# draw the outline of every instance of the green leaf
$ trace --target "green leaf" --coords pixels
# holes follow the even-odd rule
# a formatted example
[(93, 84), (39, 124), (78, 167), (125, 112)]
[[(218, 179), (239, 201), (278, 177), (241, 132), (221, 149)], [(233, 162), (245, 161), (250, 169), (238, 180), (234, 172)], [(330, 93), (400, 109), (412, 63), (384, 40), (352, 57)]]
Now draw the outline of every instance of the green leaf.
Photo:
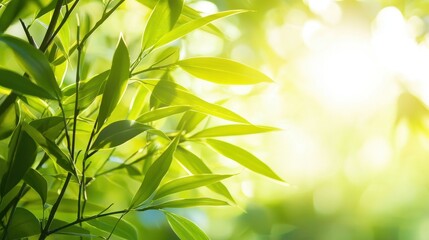
[(192, 108), (189, 106), (168, 106), (170, 107), (165, 107), (153, 110), (145, 113), (138, 117), (139, 118), (135, 121), (142, 122), (142, 123), (151, 122), (160, 119), (176, 114), (184, 112), (189, 110)]
[(112, 148), (120, 145), (130, 140), (136, 136), (152, 128), (152, 127), (148, 126), (132, 120), (123, 120), (114, 122), (103, 128), (96, 139), (92, 145), (91, 149)]
[(195, 224), (189, 220), (185, 218), (167, 211), (163, 211), (167, 218), (167, 220), (173, 230), (181, 240), (187, 240), (191, 239), (196, 240), (207, 240), (209, 239), (207, 235)]
[(173, 28), (181, 13), (183, 5), (183, 0), (159, 0), (155, 6), (149, 19), (145, 29), (142, 46), (144, 50), (149, 48), (153, 46), (159, 39)]
[(106, 83), (106, 87), (104, 89), (104, 93), (102, 97), (99, 114), (97, 120), (97, 131), (101, 128), (105, 121), (111, 114), (116, 106), (119, 102), (126, 89), (127, 83), (129, 76), (130, 60), (128, 50), (126, 45), (121, 35), (113, 57), (113, 59), (110, 73)]
[(150, 206), (150, 208), (156, 209), (175, 208), (184, 208), (202, 206), (221, 206), (230, 205), (226, 202), (221, 200), (209, 198), (189, 198), (185, 199), (182, 199), (174, 200), (163, 202), (153, 202)]
[(93, 220), (87, 221), (87, 223), (101, 230), (108, 232), (112, 232), (113, 229), (113, 235), (129, 240), (136, 239), (138, 239), (137, 231), (136, 230), (133, 225), (132, 225), (126, 221), (125, 220), (116, 218), (117, 217), (105, 216), (107, 217), (98, 218)]
[(179, 141), (180, 135), (173, 139), (166, 149), (149, 168), (141, 185), (131, 202), (131, 209), (141, 204), (151, 196), (155, 191), (158, 187), (161, 181), (166, 174), (170, 167), (173, 157), (175, 151)]
[(9, 1), (9, 2), (6, 6), (5, 10), (2, 13), (0, 17), (0, 33), (3, 33), (18, 17), (20, 13), (24, 10), (26, 6), (29, 1), (27, 0), (15, 0), (13, 1)]
[(144, 60), (142, 61), (138, 68), (135, 68), (137, 69), (132, 72), (141, 72), (151, 68), (158, 68), (170, 66), (175, 64), (178, 62), (180, 55), (180, 48), (175, 46), (168, 46), (170, 47), (163, 48), (159, 48), (152, 51), (142, 59)]
[(159, 81), (153, 90), (151, 97), (151, 102), (155, 100), (160, 102), (166, 105), (186, 105), (190, 106), (195, 110), (210, 115), (218, 117), (235, 122), (248, 123), (244, 118), (233, 112), (227, 109), (217, 105), (209, 103), (199, 98), (188, 91), (181, 86), (173, 82), (167, 81)]
[(30, 122), (29, 124), (33, 127), (37, 129), (41, 134), (50, 140), (53, 141), (59, 136), (64, 129), (64, 121), (62, 117), (54, 116), (51, 117), (41, 118)]
[(210, 185), (217, 182), (230, 177), (234, 175), (207, 174), (200, 174), (196, 175), (192, 175), (179, 178), (170, 181), (166, 183), (159, 188), (155, 194), (154, 199), (157, 199), (168, 195), (187, 190), (198, 188), (204, 186)]
[(40, 51), (28, 43), (18, 38), (12, 36), (6, 35), (0, 35), (0, 41), (8, 45), (13, 51), (18, 61), (28, 74), (33, 78), (37, 85), (41, 87), (51, 95), (56, 97), (56, 99), (61, 99), (61, 91), (56, 81), (54, 73), (46, 56)]
[[(0, 139), (4, 139), (10, 136), (13, 132), (16, 127), (17, 123), (17, 113), (16, 115), (17, 110), (14, 103), (15, 99), (11, 100), (10, 96), (12, 95), (17, 96), (13, 93), (9, 93), (11, 94), (6, 98), (6, 100), (2, 102), (2, 105), (0, 105), (0, 126)], [(4, 111), (1, 111), (1, 110), (4, 107)]]
[[(57, 235), (67, 235), (84, 237), (84, 239), (92, 239), (89, 231), (83, 228), (76, 225), (72, 225), (72, 226), (62, 229), (54, 233)], [(49, 229), (52, 230), (66, 225), (70, 223), (58, 219), (54, 219), (51, 224)], [(64, 239), (64, 237), (60, 238), (63, 239)]]
[(279, 129), (271, 127), (263, 126), (247, 125), (241, 124), (236, 124), (234, 125), (226, 125), (209, 128), (203, 130), (190, 137), (191, 138), (202, 138), (217, 137), (228, 136), (243, 135), (261, 133), (280, 130)]
[(247, 12), (247, 10), (229, 10), (231, 11), (226, 11), (217, 13), (204, 17), (195, 19), (178, 26), (171, 31), (165, 34), (156, 42), (155, 47), (159, 47), (171, 42), (184, 36), (190, 32), (191, 32), (204, 26), (218, 19), (233, 15), (240, 13)]
[[(79, 87), (79, 93), (78, 108), (81, 110), (86, 109), (89, 105), (93, 103), (96, 97), (103, 93), (105, 87), (106, 81), (110, 73), (109, 69), (93, 77), (88, 80), (80, 82)], [(68, 97), (64, 99), (63, 104), (71, 107), (69, 108), (74, 110), (75, 98), (75, 91), (76, 87), (75, 84), (71, 84), (63, 90), (63, 94)]]
[[(196, 155), (180, 146), (176, 149), (175, 155), (176, 159), (189, 171), (194, 174), (211, 174), (212, 172), (206, 164)], [(221, 195), (225, 197), (232, 202), (235, 203), (235, 201), (228, 190), (223, 183), (219, 182), (207, 186), (210, 190)]]
[(255, 156), (249, 152), (241, 148), (236, 146), (229, 143), (218, 140), (212, 139), (206, 139), (206, 142), (214, 149), (221, 154), (228, 158), (235, 161), (245, 167), (255, 172), (276, 180), (284, 182), (284, 180), (282, 179), (272, 170), (264, 163), (259, 159)]
[(12, 219), (10, 225), (8, 229), (7, 239), (19, 239), (29, 237), (40, 233), (40, 224), (37, 218), (29, 211), (24, 208), (18, 207), (17, 207), (12, 217)]
[(207, 57), (198, 57), (194, 58), (191, 58), (179, 61), (178, 64), (184, 70), (198, 78), (220, 84), (236, 84), (240, 85), (249, 84), (254, 84), (264, 82), (272, 82), (272, 80), (264, 74), (255, 69), (237, 62), (230, 60), (221, 58)]
[(197, 112), (191, 111), (189, 111), (185, 113), (180, 120), (179, 124), (178, 124), (177, 128), (186, 132), (190, 132), (195, 129), (197, 125), (207, 117), (207, 116), (208, 115)]
[(41, 133), (36, 129), (30, 125), (26, 124), (23, 124), (23, 129), (46, 153), (51, 159), (55, 160), (57, 164), (61, 166), (63, 169), (76, 175), (71, 159), (59, 148), (57, 144), (47, 138)]
[(16, 186), (25, 175), (30, 167), (32, 166), (35, 160), (37, 152), (37, 145), (29, 135), (29, 134), (25, 132), (23, 128), (23, 124), (20, 124), (15, 130), (10, 141), (9, 146), (9, 152), (7, 161), (8, 163), (8, 169), (3, 176), (0, 187), (0, 192), (2, 197), (6, 195), (14, 186)]
[[(60, 205), (58, 209), (58, 212), (65, 213), (71, 213), (73, 214), (77, 212), (78, 201), (76, 199), (64, 198), (63, 198)], [(85, 207), (85, 213), (88, 214), (97, 214), (105, 210), (105, 207), (102, 207), (94, 204), (90, 202), (86, 202)], [(56, 193), (54, 196), (50, 196), (50, 199), (55, 199), (59, 196)], [(52, 194), (52, 192), (49, 193)]]
[(31, 168), (30, 167), (24, 177), (24, 181), (37, 192), (40, 196), (42, 200), (42, 203), (45, 204), (47, 199), (47, 197), (48, 185), (46, 180), (38, 171)]
[(0, 68), (0, 86), (10, 89), (21, 94), (24, 94), (39, 97), (41, 98), (56, 99), (56, 97), (47, 92), (42, 88), (38, 86), (29, 80), (29, 79), (9, 70)]

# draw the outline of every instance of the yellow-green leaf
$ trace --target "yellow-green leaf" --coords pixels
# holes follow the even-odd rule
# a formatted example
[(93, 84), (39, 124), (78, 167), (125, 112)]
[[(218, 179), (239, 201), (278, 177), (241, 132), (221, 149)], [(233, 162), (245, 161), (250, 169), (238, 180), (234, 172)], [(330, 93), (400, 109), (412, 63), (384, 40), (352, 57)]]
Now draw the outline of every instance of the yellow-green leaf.
[(179, 61), (178, 64), (184, 70), (198, 78), (220, 84), (230, 84), (239, 85), (254, 84), (264, 82), (273, 82), (269, 77), (255, 69), (240, 63), (230, 60), (221, 58), (207, 57), (196, 57)]
[(150, 208), (156, 209), (173, 208), (184, 208), (202, 206), (221, 206), (230, 205), (226, 202), (221, 200), (209, 198), (188, 198), (186, 199), (179, 199), (163, 202), (154, 201), (150, 206)]
[(284, 182), (284, 180), (279, 177), (276, 173), (263, 162), (255, 156), (249, 152), (239, 147), (229, 143), (223, 141), (212, 139), (207, 139), (206, 142), (215, 150), (226, 157), (231, 159), (235, 161), (248, 169), (265, 176), (276, 180)]
[(197, 240), (209, 240), (208, 236), (194, 223), (189, 220), (185, 218), (170, 212), (164, 211), (163, 211), (167, 218), (167, 220), (173, 230), (181, 240), (190, 240), (188, 239)]
[(8, 229), (7, 239), (17, 239), (26, 238), (40, 233), (40, 224), (38, 219), (31, 212), (24, 208), (17, 207), (14, 212), (10, 225)]
[(218, 137), (227, 136), (244, 135), (260, 133), (275, 131), (279, 130), (279, 129), (271, 127), (240, 124), (236, 124), (232, 125), (228, 125), (218, 126), (210, 128), (207, 128), (197, 133), (190, 137), (191, 138), (201, 138)]
[(111, 114), (116, 106), (119, 102), (126, 89), (127, 83), (129, 76), (130, 60), (128, 50), (126, 45), (121, 35), (114, 54), (110, 73), (108, 77), (102, 98), (100, 108), (99, 114), (97, 120), (97, 131), (101, 128), (105, 121)]
[(169, 169), (173, 158), (173, 155), (179, 142), (180, 136), (173, 139), (166, 149), (149, 168), (142, 183), (137, 192), (132, 199), (130, 208), (136, 207), (143, 203), (153, 194), (158, 187), (161, 181), (164, 177)]
[(232, 176), (234, 175), (209, 174), (199, 174), (197, 175), (192, 175), (179, 178), (170, 181), (161, 186), (157, 191), (154, 197), (156, 199), (172, 194), (183, 191), (197, 188), (210, 185)]
[(138, 238), (137, 232), (135, 228), (135, 227), (125, 220), (110, 216), (106, 216), (106, 217), (99, 218), (88, 221), (86, 222), (89, 224), (99, 229), (109, 233), (113, 231), (113, 235), (129, 240), (137, 240)]
[(47, 197), (48, 185), (46, 180), (38, 171), (31, 168), (29, 168), (25, 176), (24, 177), (24, 181), (38, 193), (42, 200), (42, 203), (45, 204), (47, 199)]
[(136, 121), (144, 123), (153, 121), (164, 118), (169, 116), (187, 111), (191, 109), (191, 107), (189, 106), (168, 106), (170, 107), (165, 107), (146, 112), (140, 116), (138, 118)]

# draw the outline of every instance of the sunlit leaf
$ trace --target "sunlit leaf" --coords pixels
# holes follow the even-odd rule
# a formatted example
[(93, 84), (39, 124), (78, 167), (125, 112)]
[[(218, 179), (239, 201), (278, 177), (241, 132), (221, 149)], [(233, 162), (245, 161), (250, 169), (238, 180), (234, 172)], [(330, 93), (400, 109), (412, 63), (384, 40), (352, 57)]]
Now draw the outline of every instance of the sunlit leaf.
[(41, 134), (50, 140), (53, 141), (59, 136), (64, 129), (64, 121), (62, 117), (54, 116), (51, 117), (41, 118), (30, 122), (29, 124), (33, 127), (37, 129)]
[[(195, 174), (208, 174), (212, 173), (212, 172), (206, 164), (197, 156), (196, 155), (180, 146), (176, 149), (175, 155), (176, 159), (188, 170), (192, 173)], [(235, 201), (228, 190), (223, 183), (219, 182), (215, 183), (207, 186), (209, 189), (225, 197), (231, 201), (231, 202), (235, 202)]]
[(138, 239), (137, 231), (136, 230), (131, 224), (126, 221), (125, 220), (110, 216), (106, 216), (106, 217), (99, 218), (88, 221), (87, 223), (97, 228), (110, 233), (111, 232), (113, 231), (113, 235), (115, 235), (123, 238), (128, 240), (137, 239)]
[(135, 69), (134, 72), (139, 72), (152, 68), (159, 68), (172, 65), (178, 62), (180, 55), (180, 48), (175, 46), (170, 46), (166, 48), (159, 48), (152, 51), (147, 55), (144, 57), (138, 68)]
[(203, 100), (189, 92), (179, 85), (175, 83), (168, 81), (159, 81), (153, 90), (151, 98), (151, 102), (154, 99), (166, 105), (186, 105), (191, 106), (194, 110), (198, 111), (214, 116), (222, 118), (227, 120), (244, 123), (248, 123), (246, 120), (237, 114), (227, 109), (217, 105), (209, 103)]
[(190, 138), (202, 138), (215, 137), (228, 136), (243, 135), (261, 133), (280, 130), (279, 129), (271, 127), (263, 126), (247, 125), (241, 124), (237, 124), (233, 125), (228, 125), (218, 126), (210, 128), (207, 128), (191, 136)]
[(160, 38), (172, 29), (179, 17), (181, 13), (183, 5), (183, 0), (159, 0), (155, 6), (149, 19), (144, 32), (143, 41), (142, 45), (143, 49), (147, 49), (154, 45)]
[(2, 13), (0, 17), (0, 33), (3, 33), (18, 17), (21, 11), (24, 10), (26, 6), (29, 1), (27, 0), (15, 0), (13, 1), (9, 1), (9, 2), (6, 6), (6, 8)]
[[(91, 236), (89, 231), (77, 225), (73, 225), (55, 232), (55, 235), (66, 235), (83, 237), (83, 239), (91, 239), (92, 236)], [(49, 229), (51, 230), (56, 229), (60, 227), (64, 226), (68, 224), (69, 223), (58, 219), (54, 219), (51, 224)], [(63, 240), (66, 237), (62, 237)]]
[(6, 35), (0, 35), (0, 41), (8, 45), (13, 51), (18, 61), (25, 70), (34, 80), (38, 85), (48, 92), (51, 96), (55, 96), (57, 99), (61, 99), (61, 91), (58, 85), (54, 74), (46, 57), (42, 52), (38, 50), (28, 43), (18, 38), (12, 36)]
[(10, 104), (10, 105), (6, 107), (4, 111), (0, 114), (0, 139), (3, 139), (9, 137), (13, 132), (16, 127), (17, 118), (16, 113), (15, 105), (14, 104)]
[(104, 92), (101, 103), (100, 108), (99, 114), (97, 120), (97, 131), (101, 128), (107, 118), (109, 117), (120, 100), (126, 89), (127, 84), (126, 84), (129, 77), (130, 60), (128, 50), (126, 45), (121, 35), (114, 54), (110, 73), (106, 83), (106, 87), (104, 88)]
[[(58, 212), (65, 213), (77, 213), (77, 208), (78, 202), (76, 199), (64, 198), (63, 198), (60, 205), (58, 209)], [(100, 206), (95, 204), (88, 201), (85, 205), (85, 213), (90, 214), (97, 214), (105, 210), (105, 207)], [(53, 194), (52, 192), (48, 193), (53, 195), (55, 196), (51, 196), (52, 200), (57, 198), (57, 194)]]
[(94, 142), (91, 148), (94, 149), (108, 148), (112, 148), (120, 145), (130, 140), (136, 136), (152, 128), (152, 127), (148, 126), (132, 120), (122, 120), (120, 121), (114, 122), (103, 128)]
[(7, 162), (8, 166), (7, 170), (3, 176), (0, 187), (1, 195), (2, 197), (6, 195), (14, 186), (16, 186), (25, 175), (34, 162), (36, 157), (37, 151), (37, 146), (35, 142), (28, 133), (24, 131), (22, 123), (15, 130), (10, 141), (9, 146), (9, 152)]
[(170, 116), (176, 114), (184, 112), (189, 110), (192, 108), (189, 106), (168, 106), (170, 107), (165, 107), (146, 112), (140, 116), (138, 118), (136, 121), (144, 123), (153, 121)]
[(167, 220), (173, 230), (181, 240), (187, 240), (191, 239), (196, 240), (207, 240), (209, 239), (207, 235), (195, 224), (189, 220), (185, 218), (170, 212), (164, 211), (162, 212), (167, 216)]
[(65, 170), (69, 172), (74, 173), (74, 168), (70, 158), (52, 141), (48, 139), (36, 129), (30, 125), (24, 123), (23, 128), (23, 129), (46, 153), (52, 159)]
[(204, 186), (210, 185), (217, 182), (230, 177), (234, 175), (207, 174), (199, 174), (195, 175), (187, 176), (175, 179), (168, 182), (161, 186), (157, 191), (154, 197), (156, 199), (172, 194), (183, 191), (198, 188)]
[(29, 237), (40, 233), (40, 225), (39, 221), (31, 212), (24, 208), (17, 207), (14, 212), (10, 225), (8, 229), (7, 238), (5, 239), (19, 239)]
[(192, 111), (188, 111), (183, 115), (178, 124), (177, 128), (186, 132), (190, 132), (195, 129), (200, 122), (204, 120), (207, 116), (207, 114), (205, 114), (198, 112)]
[(174, 138), (165, 150), (150, 167), (146, 173), (145, 177), (140, 187), (137, 192), (134, 196), (131, 202), (131, 208), (135, 207), (141, 204), (151, 196), (155, 191), (158, 187), (161, 181), (169, 169), (173, 158), (173, 155), (179, 142), (180, 136)]
[(0, 86), (10, 89), (21, 94), (25, 94), (42, 98), (55, 99), (56, 99), (56, 96), (52, 95), (46, 91), (29, 80), (29, 79), (9, 70), (0, 68)]
[(165, 34), (156, 42), (155, 46), (158, 47), (162, 46), (166, 44), (182, 37), (189, 33), (206, 25), (218, 19), (233, 15), (240, 13), (246, 12), (246, 10), (229, 10), (231, 11), (226, 11), (217, 13), (204, 17), (195, 19), (178, 26), (171, 31)]
[(157, 202), (159, 201), (153, 202), (150, 206), (150, 208), (156, 209), (173, 208), (184, 208), (202, 206), (221, 206), (230, 205), (226, 202), (221, 200), (209, 198), (190, 198), (186, 199), (182, 199), (174, 200), (163, 202)]
[(207, 57), (196, 57), (179, 61), (178, 64), (184, 70), (198, 78), (199, 78), (220, 84), (236, 84), (240, 85), (247, 84), (254, 84), (264, 82), (272, 82), (272, 80), (264, 74), (250, 67), (234, 61), (226, 59), (221, 58)]
[(43, 204), (46, 203), (47, 197), (48, 185), (46, 180), (38, 171), (31, 168), (29, 168), (25, 176), (24, 177), (24, 181), (37, 192), (40, 196)]
[(249, 152), (239, 147), (229, 143), (223, 141), (212, 139), (206, 139), (206, 142), (214, 149), (221, 154), (228, 158), (235, 161), (245, 167), (255, 172), (276, 180), (280, 181), (284, 181), (272, 170), (263, 162), (255, 156)]

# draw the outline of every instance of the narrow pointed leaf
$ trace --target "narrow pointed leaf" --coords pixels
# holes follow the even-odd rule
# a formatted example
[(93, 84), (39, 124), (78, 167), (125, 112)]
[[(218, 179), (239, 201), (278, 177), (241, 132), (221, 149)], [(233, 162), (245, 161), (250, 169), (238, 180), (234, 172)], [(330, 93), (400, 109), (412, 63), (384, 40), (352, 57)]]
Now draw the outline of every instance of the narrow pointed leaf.
[(187, 199), (182, 199), (174, 200), (163, 202), (153, 202), (150, 207), (151, 208), (155, 209), (174, 208), (186, 208), (190, 207), (207, 206), (221, 206), (230, 205), (226, 202), (221, 200), (209, 198), (189, 198)]
[(207, 116), (208, 115), (199, 112), (189, 111), (184, 114), (180, 120), (180, 121), (178, 124), (177, 128), (186, 132), (190, 132), (195, 129), (200, 122), (204, 120)]
[(136, 136), (152, 128), (152, 127), (148, 126), (132, 120), (123, 120), (114, 122), (102, 129), (98, 136), (95, 140), (91, 148), (94, 149), (108, 148), (112, 148), (120, 145), (130, 140)]
[[(60, 230), (55, 233), (55, 234), (62, 235), (67, 235), (84, 237), (84, 239), (91, 239), (91, 236), (89, 231), (75, 224), (71, 226)], [(58, 219), (54, 219), (51, 224), (50, 229), (51, 230), (56, 229), (65, 225), (69, 224), (69, 223)], [(66, 237), (62, 237), (63, 240)]]
[(9, 1), (9, 3), (8, 3), (0, 16), (0, 33), (2, 33), (18, 18), (20, 14), (26, 7), (26, 5), (30, 2), (26, 0), (15, 0), (13, 1)]
[(166, 183), (159, 188), (155, 194), (154, 199), (157, 199), (168, 195), (187, 190), (198, 188), (204, 186), (210, 185), (217, 182), (230, 177), (234, 175), (207, 174), (199, 174), (197, 175), (193, 175), (175, 179)]
[(161, 181), (164, 177), (169, 169), (173, 158), (173, 155), (179, 142), (180, 136), (173, 139), (166, 149), (149, 168), (141, 185), (131, 202), (131, 208), (135, 207), (141, 204), (151, 196), (155, 191), (158, 187)]
[(197, 57), (183, 60), (178, 62), (178, 65), (184, 70), (198, 78), (220, 84), (235, 84), (239, 85), (254, 84), (264, 82), (272, 82), (272, 80), (264, 74), (255, 69), (240, 63), (230, 60), (221, 58), (207, 57)]
[(46, 180), (38, 171), (31, 168), (29, 168), (24, 178), (24, 181), (38, 193), (42, 200), (42, 203), (45, 204), (47, 199), (48, 185)]
[(192, 107), (196, 111), (202, 112), (207, 114), (235, 122), (248, 123), (248, 121), (242, 117), (235, 113), (227, 109), (215, 104), (209, 103), (199, 98), (188, 91), (179, 85), (175, 83), (168, 81), (159, 81), (153, 90), (151, 97), (151, 102), (155, 100), (162, 103), (166, 105), (187, 105)]
[(37, 218), (31, 212), (24, 208), (18, 207), (17, 207), (12, 217), (12, 219), (10, 225), (8, 229), (7, 239), (17, 239), (26, 238), (40, 233), (40, 224)]
[[(208, 166), (196, 155), (180, 146), (176, 149), (175, 155), (176, 159), (189, 171), (194, 174), (208, 174), (212, 173)], [(235, 203), (234, 199), (224, 184), (220, 182), (219, 182), (206, 186), (212, 191), (221, 195), (225, 197), (232, 202)]]
[(58, 85), (53, 71), (50, 66), (49, 62), (45, 55), (37, 49), (28, 43), (18, 38), (12, 36), (6, 35), (0, 35), (0, 42), (2, 42), (9, 46), (13, 51), (18, 61), (28, 74), (33, 78), (35, 82), (52, 96), (54, 96), (59, 100), (61, 96), (61, 91)]
[(284, 180), (282, 179), (272, 170), (263, 162), (255, 156), (249, 152), (241, 148), (229, 143), (218, 140), (211, 139), (207, 139), (206, 142), (215, 150), (226, 157), (231, 159), (235, 161), (248, 169), (265, 176), (276, 180), (284, 182)]
[(5, 69), (0, 69), (0, 86), (10, 89), (18, 93), (23, 94), (34, 96), (42, 98), (52, 99), (56, 99), (56, 96), (52, 95), (46, 91), (42, 88), (35, 84), (27, 78), (9, 70)]
[(14, 186), (16, 186), (25, 175), (30, 167), (32, 166), (35, 160), (37, 152), (37, 146), (34, 140), (30, 136), (29, 134), (24, 131), (22, 123), (15, 130), (10, 141), (9, 146), (9, 152), (7, 161), (8, 167), (7, 171), (4, 174), (1, 182), (0, 189), (0, 194), (3, 198)]
[(196, 240), (209, 240), (208, 236), (194, 223), (187, 219), (183, 217), (170, 212), (164, 211), (163, 211), (167, 218), (167, 220), (173, 230), (181, 240), (187, 240), (191, 239)]
[(279, 130), (279, 129), (271, 127), (262, 126), (248, 125), (240, 124), (237, 124), (233, 125), (226, 125), (209, 128), (203, 130), (190, 137), (191, 138), (199, 138), (218, 137), (227, 136), (244, 135), (260, 133), (275, 131)]
[(34, 120), (29, 123), (32, 127), (36, 128), (41, 134), (50, 140), (53, 141), (59, 136), (64, 129), (64, 121), (62, 117), (54, 116), (50, 117), (42, 118)]
[(74, 168), (71, 160), (55, 143), (44, 136), (36, 129), (30, 125), (26, 124), (24, 126), (23, 124), (23, 129), (46, 153), (51, 159), (55, 160), (58, 165), (59, 165), (65, 170), (74, 174), (75, 174)]
[(106, 83), (106, 87), (104, 88), (104, 92), (101, 103), (100, 108), (99, 114), (97, 120), (97, 131), (101, 128), (105, 121), (111, 114), (116, 106), (119, 102), (126, 89), (127, 83), (129, 76), (130, 60), (128, 50), (126, 45), (121, 35), (113, 57), (113, 59), (110, 73)]
[(159, 0), (155, 6), (149, 19), (145, 29), (142, 46), (144, 50), (149, 48), (155, 44), (159, 39), (173, 28), (181, 13), (183, 5), (183, 0)]
[(163, 35), (156, 44), (155, 46), (157, 47), (162, 46), (166, 44), (182, 37), (189, 33), (206, 25), (218, 19), (233, 15), (240, 13), (246, 12), (246, 10), (229, 10), (231, 11), (226, 11), (217, 13), (204, 17), (195, 19), (178, 26), (171, 31)]
[(170, 107), (165, 107), (153, 110), (145, 113), (138, 117), (136, 121), (144, 123), (153, 121), (164, 118), (169, 116), (187, 111), (191, 109), (191, 107), (189, 106), (168, 106)]
[(88, 221), (86, 222), (89, 224), (99, 229), (109, 233), (113, 231), (113, 235), (129, 240), (137, 240), (138, 238), (137, 232), (135, 228), (131, 224), (126, 221), (125, 220), (110, 216), (106, 216), (106, 217), (99, 218)]

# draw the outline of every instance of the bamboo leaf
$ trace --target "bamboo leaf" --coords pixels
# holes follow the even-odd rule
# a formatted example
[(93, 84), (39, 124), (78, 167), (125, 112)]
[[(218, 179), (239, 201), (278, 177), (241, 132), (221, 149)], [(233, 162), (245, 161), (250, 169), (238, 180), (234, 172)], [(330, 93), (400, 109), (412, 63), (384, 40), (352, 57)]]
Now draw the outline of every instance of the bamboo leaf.
[(173, 230), (181, 240), (186, 240), (190, 239), (197, 240), (207, 240), (209, 239), (207, 235), (195, 224), (189, 220), (185, 218), (170, 212), (164, 211), (162, 212), (167, 216), (167, 220)]
[[(55, 235), (67, 235), (83, 237), (83, 239), (92, 239), (89, 231), (83, 228), (76, 225), (72, 225), (72, 226), (62, 229), (55, 233)], [(51, 224), (50, 226), (50, 230), (52, 230), (63, 226), (68, 224), (69, 223), (58, 219), (54, 219)], [(62, 239), (66, 238), (64, 237), (60, 238)]]
[[(194, 174), (208, 174), (212, 173), (208, 166), (196, 155), (180, 146), (176, 149), (175, 155), (176, 159), (189, 171)], [(228, 190), (223, 183), (219, 182), (206, 186), (212, 191), (221, 195), (225, 197), (232, 202), (235, 203), (235, 201)]]
[(130, 60), (128, 50), (126, 45), (121, 35), (114, 54), (110, 73), (107, 80), (106, 85), (107, 87), (104, 88), (104, 93), (102, 97), (99, 114), (97, 120), (97, 131), (101, 128), (105, 121), (111, 114), (116, 106), (119, 102), (126, 89), (127, 83), (129, 76)]
[(9, 152), (7, 162), (8, 166), (7, 170), (3, 176), (0, 186), (0, 194), (3, 198), (14, 186), (16, 186), (25, 175), (30, 167), (32, 166), (35, 160), (37, 152), (37, 146), (33, 139), (25, 132), (23, 128), (23, 124), (18, 125), (13, 134), (9, 144)]
[(187, 190), (198, 188), (204, 186), (210, 185), (217, 182), (230, 177), (234, 175), (207, 174), (200, 174), (196, 175), (192, 175), (180, 178), (175, 179), (166, 183), (159, 188), (155, 194), (154, 199), (157, 199), (168, 195)]
[(36, 129), (30, 125), (24, 123), (23, 127), (23, 131), (25, 131), (46, 153), (51, 159), (55, 160), (57, 164), (61, 166), (63, 169), (76, 175), (75, 172), (72, 161), (71, 160), (55, 143), (44, 136)]
[(228, 125), (218, 126), (210, 128), (207, 128), (201, 131), (190, 137), (191, 138), (199, 138), (220, 137), (227, 136), (244, 135), (260, 133), (275, 131), (279, 130), (279, 129), (271, 127), (263, 126), (247, 125), (241, 124), (237, 124), (233, 125)]
[(207, 116), (206, 114), (203, 114), (199, 112), (189, 111), (190, 112), (185, 112), (185, 113), (180, 120), (178, 124), (177, 129), (180, 129), (186, 132), (190, 132), (195, 129), (200, 122), (204, 120)]
[(18, 93), (23, 94), (34, 96), (42, 98), (52, 99), (56, 99), (56, 96), (52, 95), (46, 91), (42, 88), (32, 82), (27, 78), (9, 70), (0, 68), (0, 86), (10, 89)]
[(168, 106), (170, 107), (165, 107), (153, 110), (145, 113), (138, 117), (136, 121), (144, 123), (153, 121), (164, 118), (169, 116), (187, 111), (191, 109), (191, 107), (189, 106)]
[(156, 42), (155, 47), (159, 47), (171, 42), (184, 36), (189, 33), (206, 25), (209, 24), (214, 21), (222, 18), (240, 13), (247, 12), (247, 10), (229, 10), (231, 11), (226, 11), (213, 14), (208, 16), (195, 19), (194, 19), (179, 26), (178, 26), (171, 31), (165, 34)]
[(12, 217), (10, 225), (8, 229), (7, 239), (17, 239), (26, 238), (40, 233), (40, 225), (39, 221), (31, 212), (24, 208), (17, 207)]
[(94, 142), (91, 149), (112, 148), (120, 145), (130, 140), (136, 136), (152, 128), (152, 127), (148, 126), (132, 120), (122, 120), (120, 121), (114, 122), (103, 128)]
[(6, 6), (5, 10), (2, 13), (0, 17), (0, 33), (2, 33), (7, 30), (8, 27), (17, 19), (19, 15), (25, 8), (29, 1), (25, 0), (16, 0), (12, 1), (9, 1), (9, 2)]
[(221, 58), (207, 57), (197, 57), (195, 58), (191, 58), (179, 61), (178, 64), (181, 68), (196, 77), (202, 79), (216, 83), (221, 84), (236, 84), (240, 85), (253, 84), (264, 82), (272, 82), (272, 80), (264, 74), (255, 69), (240, 63), (230, 60)]
[(10, 47), (13, 51), (17, 59), (20, 64), (25, 70), (33, 79), (36, 83), (51, 95), (56, 97), (56, 99), (61, 99), (61, 91), (56, 81), (56, 79), (47, 57), (41, 52), (28, 43), (18, 38), (12, 36), (6, 35), (0, 35), (0, 41), (4, 43)]
[(141, 185), (131, 202), (131, 209), (141, 204), (151, 196), (155, 191), (158, 187), (161, 181), (164, 177), (169, 169), (173, 158), (173, 155), (179, 142), (180, 136), (173, 139), (166, 149), (149, 168)]
[(42, 203), (45, 204), (47, 199), (48, 185), (46, 180), (38, 171), (31, 168), (29, 168), (25, 176), (24, 177), (24, 181), (37, 192), (40, 196), (42, 200)]
[(89, 221), (87, 221), (87, 223), (99, 229), (108, 232), (112, 232), (113, 230), (113, 235), (129, 240), (138, 239), (137, 231), (136, 231), (135, 227), (126, 221), (125, 220), (116, 218), (117, 217), (106, 216), (106, 217), (94, 219)]
[(53, 141), (59, 136), (64, 129), (64, 121), (62, 117), (54, 116), (50, 117), (42, 118), (34, 120), (29, 123), (32, 127), (36, 128), (41, 134), (50, 140)]
[(248, 169), (265, 176), (276, 180), (284, 182), (284, 180), (282, 179), (272, 170), (264, 163), (259, 159), (255, 156), (249, 152), (241, 148), (229, 143), (218, 140), (210, 139), (206, 139), (206, 142), (215, 150), (226, 157), (231, 159), (235, 161)]
[(162, 103), (166, 105), (187, 105), (192, 107), (196, 111), (202, 112), (206, 114), (218, 117), (235, 122), (248, 123), (244, 118), (233, 112), (229, 110), (218, 105), (212, 104), (205, 101), (194, 95), (185, 89), (181, 86), (173, 82), (167, 81), (159, 81), (153, 90), (151, 97), (151, 101), (157, 101)]
[(173, 28), (181, 13), (183, 5), (183, 0), (159, 0), (155, 6), (152, 12), (145, 29), (142, 46), (143, 50), (147, 49), (153, 46), (159, 39)]
[(230, 205), (226, 202), (221, 200), (209, 198), (190, 198), (186, 199), (182, 199), (174, 200), (163, 202), (153, 202), (150, 206), (150, 208), (156, 209), (175, 208), (184, 208), (202, 206), (221, 206)]

